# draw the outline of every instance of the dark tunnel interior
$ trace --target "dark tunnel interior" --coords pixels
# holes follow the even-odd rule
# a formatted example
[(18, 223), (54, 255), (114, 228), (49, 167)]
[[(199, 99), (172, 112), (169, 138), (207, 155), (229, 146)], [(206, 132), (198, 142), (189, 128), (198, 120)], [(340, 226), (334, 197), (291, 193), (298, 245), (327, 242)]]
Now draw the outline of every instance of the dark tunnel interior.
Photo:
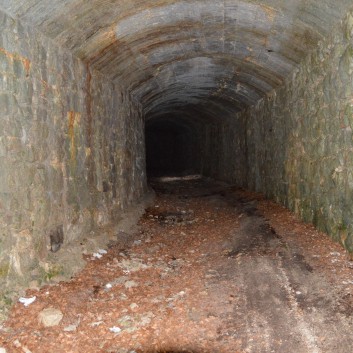
[(199, 173), (200, 152), (197, 141), (197, 131), (189, 124), (185, 123), (180, 119), (164, 116), (147, 121), (145, 129), (146, 149), (146, 167), (148, 177), (172, 176), (182, 176), (188, 174)]

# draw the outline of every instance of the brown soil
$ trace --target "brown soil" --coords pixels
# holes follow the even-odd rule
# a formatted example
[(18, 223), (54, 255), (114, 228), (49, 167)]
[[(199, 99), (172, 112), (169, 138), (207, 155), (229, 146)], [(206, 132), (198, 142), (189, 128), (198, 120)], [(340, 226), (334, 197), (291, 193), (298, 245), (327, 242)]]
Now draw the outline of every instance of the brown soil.
[[(130, 245), (117, 242), (99, 259), (88, 255), (86, 268), (70, 281), (26, 292), (26, 297), (37, 296), (36, 301), (27, 307), (19, 303), (13, 306), (9, 318), (0, 328), (0, 345), (8, 352), (117, 352), (121, 353), (136, 352), (311, 352), (350, 352), (353, 341), (351, 333), (353, 319), (353, 266), (342, 248), (311, 226), (302, 223), (286, 209), (256, 194), (238, 190), (222, 184), (200, 179), (187, 181), (174, 180), (151, 182), (157, 193), (155, 205), (147, 210), (140, 222), (140, 230), (135, 236), (135, 241)], [(45, 328), (38, 320), (39, 313), (50, 306), (63, 312), (63, 318), (59, 325)], [(119, 333), (110, 332), (114, 327)]]

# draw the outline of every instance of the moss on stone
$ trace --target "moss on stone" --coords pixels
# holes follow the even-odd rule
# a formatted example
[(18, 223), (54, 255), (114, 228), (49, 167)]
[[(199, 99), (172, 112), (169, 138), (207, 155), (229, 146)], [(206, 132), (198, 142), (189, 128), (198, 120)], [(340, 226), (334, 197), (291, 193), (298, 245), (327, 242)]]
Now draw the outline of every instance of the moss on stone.
[(7, 262), (7, 264), (0, 265), (0, 278), (2, 277), (6, 277), (9, 271), (10, 266)]
[(9, 307), (11, 306), (13, 302), (12, 298), (8, 295), (6, 294), (4, 294), (0, 296), (0, 307)]
[(51, 265), (49, 269), (43, 271), (43, 275), (42, 277), (44, 281), (49, 281), (58, 276), (64, 275), (64, 269), (62, 265), (60, 265), (54, 264), (56, 265)]
[(345, 39), (347, 40), (351, 40), (353, 36), (353, 17), (351, 13), (347, 16), (346, 22), (345, 33)]

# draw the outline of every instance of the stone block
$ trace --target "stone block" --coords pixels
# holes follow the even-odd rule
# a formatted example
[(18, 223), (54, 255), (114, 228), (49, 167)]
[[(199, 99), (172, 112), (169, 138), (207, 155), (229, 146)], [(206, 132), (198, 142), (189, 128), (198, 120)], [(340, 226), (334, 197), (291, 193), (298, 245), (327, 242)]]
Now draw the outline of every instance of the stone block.
[(53, 308), (46, 308), (39, 313), (38, 318), (39, 321), (43, 326), (48, 327), (58, 326), (63, 318), (63, 314), (60, 310)]

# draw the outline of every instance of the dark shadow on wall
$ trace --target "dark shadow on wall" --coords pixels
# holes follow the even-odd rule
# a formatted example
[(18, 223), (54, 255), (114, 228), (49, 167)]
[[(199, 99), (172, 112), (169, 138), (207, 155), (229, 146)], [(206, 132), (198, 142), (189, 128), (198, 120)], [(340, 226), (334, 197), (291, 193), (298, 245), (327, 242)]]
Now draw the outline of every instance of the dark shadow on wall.
[(146, 142), (146, 159), (147, 173), (148, 177), (165, 176), (171, 175), (176, 176), (180, 176), (195, 173), (199, 170), (198, 166), (200, 158), (197, 143), (197, 132), (190, 127), (175, 120), (159, 119), (146, 124), (145, 134)]

